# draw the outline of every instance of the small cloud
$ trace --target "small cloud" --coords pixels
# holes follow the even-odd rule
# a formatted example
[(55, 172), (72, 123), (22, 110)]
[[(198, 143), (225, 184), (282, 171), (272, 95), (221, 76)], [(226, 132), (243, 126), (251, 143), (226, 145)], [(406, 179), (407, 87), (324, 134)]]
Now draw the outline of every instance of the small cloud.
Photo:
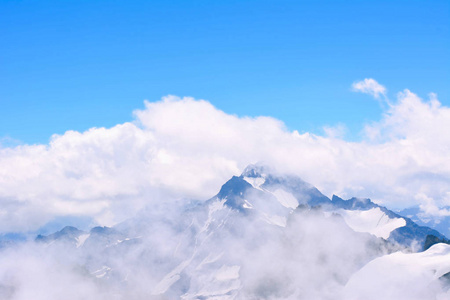
[(369, 94), (373, 96), (374, 98), (379, 99), (381, 95), (385, 97), (386, 99), (386, 88), (375, 80), (371, 78), (367, 78), (363, 80), (356, 82), (352, 84), (352, 90), (356, 92), (359, 92)]

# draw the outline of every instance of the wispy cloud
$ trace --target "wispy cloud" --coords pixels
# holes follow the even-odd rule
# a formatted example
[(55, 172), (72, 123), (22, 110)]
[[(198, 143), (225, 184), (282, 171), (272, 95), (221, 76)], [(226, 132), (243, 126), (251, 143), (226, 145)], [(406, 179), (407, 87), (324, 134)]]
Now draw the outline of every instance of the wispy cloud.
[(340, 123), (334, 126), (323, 126), (323, 130), (326, 136), (332, 138), (340, 138), (340, 139), (344, 138), (348, 130), (345, 124)]
[(19, 140), (11, 138), (10, 136), (3, 136), (5, 137), (0, 137), (0, 148), (3, 147), (14, 147), (23, 144), (23, 142)]
[(371, 95), (376, 99), (380, 99), (380, 96), (383, 96), (385, 99), (387, 90), (384, 86), (380, 84), (375, 80), (371, 78), (367, 78), (363, 80), (355, 82), (352, 85), (352, 90), (356, 92), (359, 92)]

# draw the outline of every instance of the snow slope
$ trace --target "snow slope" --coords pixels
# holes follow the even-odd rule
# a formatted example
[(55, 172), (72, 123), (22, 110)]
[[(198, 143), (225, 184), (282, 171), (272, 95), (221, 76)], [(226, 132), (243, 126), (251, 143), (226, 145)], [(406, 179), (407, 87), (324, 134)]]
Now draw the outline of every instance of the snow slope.
[(381, 238), (388, 239), (392, 231), (398, 228), (405, 226), (406, 222), (404, 218), (391, 218), (384, 212), (378, 207), (367, 210), (347, 210), (341, 209), (334, 211), (343, 217), (348, 226), (357, 232), (367, 232)]
[(442, 244), (436, 244), (424, 252), (416, 253), (406, 253), (398, 252), (378, 258), (370, 262), (352, 276), (345, 288), (344, 294), (344, 298), (350, 300), (357, 300), (361, 299), (370, 300), (389, 300), (406, 299), (410, 300), (437, 299), (450, 299), (449, 284), (448, 279), (442, 277), (450, 271), (450, 245)]

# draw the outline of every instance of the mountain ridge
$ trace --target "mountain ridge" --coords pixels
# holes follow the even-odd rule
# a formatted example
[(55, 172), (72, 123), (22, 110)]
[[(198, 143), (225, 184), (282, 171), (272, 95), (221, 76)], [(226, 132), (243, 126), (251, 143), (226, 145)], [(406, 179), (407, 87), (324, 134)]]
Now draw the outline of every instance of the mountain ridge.
[[(406, 246), (410, 245), (416, 240), (422, 248), (428, 235), (436, 236), (436, 238), (445, 240), (448, 238), (438, 231), (426, 226), (420, 226), (410, 219), (373, 202), (368, 198), (359, 198), (353, 197), (349, 199), (345, 200), (334, 194), (331, 199), (324, 195), (315, 187), (296, 176), (284, 176), (277, 174), (270, 168), (264, 165), (249, 165), (244, 170), (240, 176), (234, 176), (222, 185), (218, 193), (203, 204), (198, 205), (209, 205), (213, 202), (219, 200), (225, 200), (224, 204), (245, 214), (249, 214), (254, 205), (245, 199), (249, 192), (252, 194), (250, 198), (260, 198), (268, 202), (275, 202), (281, 198), (281, 207), (276, 207), (272, 204), (267, 207), (262, 206), (265, 210), (274, 209), (279, 212), (285, 208), (292, 210), (301, 205), (306, 205), (312, 208), (320, 207), (326, 211), (335, 211), (341, 209), (353, 211), (366, 211), (372, 209), (378, 209), (392, 219), (401, 219), (405, 220), (405, 225), (392, 230), (390, 240)], [(48, 239), (55, 239), (61, 236), (86, 233), (70, 226), (66, 226), (60, 231), (54, 233), (47, 236), (39, 235), (35, 240), (42, 241)], [(90, 233), (107, 229), (109, 227), (97, 227), (92, 228)], [(294, 197), (298, 203), (293, 202)], [(281, 191), (286, 192), (283, 196)]]

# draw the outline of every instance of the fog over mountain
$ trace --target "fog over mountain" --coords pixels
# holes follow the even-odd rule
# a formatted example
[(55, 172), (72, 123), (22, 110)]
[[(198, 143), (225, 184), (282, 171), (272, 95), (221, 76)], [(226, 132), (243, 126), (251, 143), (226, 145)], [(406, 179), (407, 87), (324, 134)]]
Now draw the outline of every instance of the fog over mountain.
[[(291, 299), (398, 299), (399, 295), (408, 295), (407, 299), (431, 299), (448, 297), (450, 284), (446, 276), (450, 271), (450, 245), (438, 244), (421, 253), (411, 253), (422, 250), (427, 236), (446, 238), (432, 229), (415, 225), (412, 221), (366, 199), (329, 199), (313, 186), (294, 176), (286, 176), (272, 171), (265, 165), (248, 166), (239, 177), (233, 177), (223, 185), (217, 195), (206, 201), (184, 200), (160, 203), (142, 210), (134, 217), (112, 227), (96, 227), (87, 232), (69, 226), (51, 235), (38, 236), (36, 240), (5, 247), (0, 258), (0, 292), (3, 299)], [(416, 270), (411, 275), (407, 270)]]

